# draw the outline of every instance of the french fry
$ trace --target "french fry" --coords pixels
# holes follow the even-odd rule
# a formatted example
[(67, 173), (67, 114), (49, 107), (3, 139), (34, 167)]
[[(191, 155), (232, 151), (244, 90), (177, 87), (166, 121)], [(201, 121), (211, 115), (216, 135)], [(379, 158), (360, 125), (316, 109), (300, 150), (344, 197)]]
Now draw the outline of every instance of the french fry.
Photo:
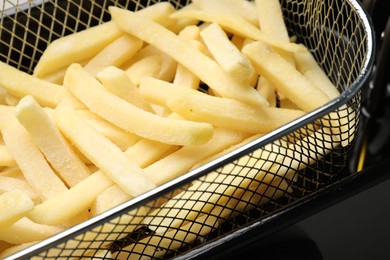
[(146, 138), (165, 143), (177, 145), (193, 145), (205, 143), (212, 137), (213, 132), (213, 128), (210, 124), (163, 118), (151, 113), (142, 110), (110, 93), (102, 88), (100, 83), (82, 69), (81, 65), (73, 64), (68, 70), (67, 76), (65, 78), (65, 85), (70, 89), (72, 93), (85, 103), (91, 110), (120, 128)]
[(0, 130), (4, 127), (9, 119), (14, 117), (15, 109), (15, 107), (14, 106), (0, 105)]
[(256, 41), (245, 46), (242, 51), (252, 62), (256, 70), (260, 75), (265, 77), (277, 90), (287, 97), (298, 106), (298, 107), (307, 112), (311, 111), (321, 106), (330, 101), (329, 97), (315, 86), (300, 73), (269, 46), (259, 41)]
[(192, 47), (169, 30), (150, 20), (144, 18), (133, 12), (115, 7), (110, 7), (109, 10), (113, 18), (123, 30), (158, 48), (189, 69), (203, 81), (220, 94), (229, 98), (235, 98), (250, 103), (260, 105), (267, 105), (266, 101), (252, 88), (244, 84), (240, 84), (233, 80), (213, 61), (198, 50)]
[(243, 81), (247, 79), (252, 73), (254, 69), (248, 59), (235, 47), (221, 27), (217, 23), (212, 23), (201, 31), (200, 34), (204, 42), (212, 55), (221, 67), (230, 75), (237, 81)]
[(75, 106), (79, 108), (83, 106), (72, 96), (67, 89), (62, 86), (51, 83), (37, 78), (19, 70), (3, 62), (0, 62), (0, 85), (4, 88), (11, 94), (17, 97), (21, 98), (27, 95), (32, 95), (41, 105), (51, 107), (56, 107), (60, 103), (66, 99), (72, 100)]
[(137, 38), (127, 34), (121, 36), (112, 42), (97, 54), (91, 58), (88, 62), (84, 67), (91, 75), (96, 76), (96, 74), (105, 68), (109, 66), (114, 66), (118, 67), (124, 64), (128, 60), (137, 52), (142, 48), (143, 42)]
[(52, 236), (64, 230), (64, 228), (59, 226), (50, 226), (46, 225), (38, 224), (32, 221), (28, 218), (24, 217), (7, 228), (1, 229), (0, 234), (0, 239), (13, 244), (21, 244), (33, 242), (40, 241), (47, 238)]
[(7, 121), (6, 126), (2, 129), (2, 133), (5, 143), (22, 171), (26, 180), (43, 201), (67, 190), (68, 190), (66, 186), (53, 171), (36, 144), (34, 143), (29, 134), (19, 122), (15, 119)]
[(138, 87), (139, 83), (142, 79), (143, 78), (148, 76), (157, 78), (161, 69), (162, 65), (162, 56), (159, 54), (149, 56), (145, 57), (134, 63), (127, 69), (126, 68), (126, 73), (133, 83)]
[(107, 89), (111, 92), (115, 94), (119, 97), (146, 111), (153, 112), (151, 105), (147, 102), (144, 99), (140, 94), (138, 89), (123, 70), (113, 66), (109, 66), (99, 72), (96, 77), (103, 85)]
[(30, 134), (39, 148), (45, 156), (48, 161), (67, 185), (71, 187), (78, 183), (90, 174), (89, 170), (74, 151), (74, 150), (64, 137), (61, 134), (54, 122), (44, 110), (35, 100), (32, 96), (24, 96), (17, 106), (15, 113), (18, 120)]
[(6, 145), (0, 145), (0, 166), (17, 166), (17, 165), (12, 155)]
[(13, 191), (18, 190), (23, 192), (28, 195), (31, 200), (33, 201), (34, 205), (39, 203), (42, 201), (41, 200), (34, 190), (32, 189), (24, 179), (20, 179), (11, 177), (4, 175), (0, 175), (0, 194), (4, 192)]
[[(259, 91), (262, 96), (266, 98), (266, 99), (269, 103), (271, 107), (276, 107), (277, 97), (275, 88), (270, 83), (270, 82), (263, 77), (259, 77), (257, 82), (256, 87), (257, 91)], [(295, 107), (295, 109), (298, 109), (298, 107)], [(281, 107), (284, 108), (289, 108), (287, 107)]]
[(108, 210), (125, 202), (131, 199), (133, 197), (126, 193), (116, 185), (113, 185), (103, 191), (98, 195), (96, 197), (91, 206), (90, 212), (91, 216), (96, 216), (107, 211)]
[(221, 151), (232, 145), (242, 141), (246, 136), (245, 134), (238, 132), (217, 128), (212, 139), (207, 143), (203, 145), (193, 146), (186, 146), (155, 162), (144, 169), (145, 174), (157, 185), (161, 185), (183, 174), (190, 169), (196, 162)]
[(36, 243), (36, 241), (34, 242), (26, 243), (18, 245), (13, 246), (8, 248), (2, 252), (0, 252), (0, 258), (4, 258), (16, 253), (22, 250), (30, 247)]
[[(252, 24), (258, 27), (258, 14), (257, 12), (253, 1), (232, 0), (219, 0), (225, 7), (234, 12), (235, 12)], [(195, 1), (196, 4), (199, 5), (199, 1)]]
[(26, 215), (30, 211), (34, 208), (34, 203), (28, 195), (24, 191), (20, 190), (14, 190), (10, 191), (6, 191), (0, 194), (0, 230), (5, 229)]
[(4, 90), (4, 88), (0, 86), (0, 105), (4, 105), (6, 104), (5, 101), (6, 96), (7, 92), (5, 88)]
[[(208, 22), (213, 22), (217, 23), (226, 30), (234, 34), (236, 34), (246, 38), (262, 41), (266, 43), (279, 49), (282, 49), (291, 52), (298, 52), (306, 50), (299, 45), (294, 43), (277, 40), (270, 37), (263, 33), (256, 27), (239, 15), (235, 13), (230, 11), (226, 11), (226, 8), (221, 8), (219, 4), (218, 8), (214, 8), (211, 10), (187, 10), (181, 9), (171, 15), (172, 18), (188, 18), (197, 19), (201, 21)], [(204, 3), (208, 4), (208, 1), (204, 1)], [(217, 3), (214, 0), (213, 3)]]
[[(106, 189), (114, 184), (103, 172), (99, 171), (92, 174), (71, 188), (66, 192), (60, 194), (50, 199), (45, 200), (40, 204), (35, 206), (35, 208), (28, 214), (28, 218), (37, 223), (48, 225), (59, 225), (76, 216), (84, 211), (87, 212), (89, 207), (91, 206), (97, 196)], [(62, 209), (66, 208), (66, 210)]]
[(75, 111), (64, 109), (57, 109), (55, 115), (55, 120), (58, 126), (67, 138), (72, 141), (77, 148), (114, 182), (126, 192), (133, 196), (137, 196), (155, 187), (147, 177), (143, 173), (142, 169), (137, 165), (128, 159), (119, 148), (112, 143), (106, 138), (95, 130), (79, 117)]

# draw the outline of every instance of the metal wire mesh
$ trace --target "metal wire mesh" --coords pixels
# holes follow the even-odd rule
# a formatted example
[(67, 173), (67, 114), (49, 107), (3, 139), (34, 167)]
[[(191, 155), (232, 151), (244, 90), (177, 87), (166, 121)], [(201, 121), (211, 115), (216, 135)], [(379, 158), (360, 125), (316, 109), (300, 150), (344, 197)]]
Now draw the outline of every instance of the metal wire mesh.
[[(66, 259), (72, 257), (108, 258), (108, 254), (117, 259), (131, 259), (141, 257), (160, 258), (170, 258), (204, 245), (255, 221), (259, 221), (321, 189), (344, 176), (359, 123), (360, 101), (360, 88), (368, 70), (371, 57), (369, 25), (357, 3), (353, 1), (303, 1), (281, 0), (286, 23), (292, 35), (311, 49), (317, 60), (333, 82), (343, 93), (338, 100), (283, 128), (236, 149), (212, 163), (204, 165), (181, 178), (118, 207), (49, 239), (21, 251), (18, 256), (29, 257), (36, 259)], [(159, 1), (79, 1), (31, 1), (22, 5), (14, 4), (4, 1), (1, 13), (0, 46), (0, 59), (26, 72), (31, 72), (47, 44), (57, 38), (109, 20), (108, 5), (115, 5), (135, 11)], [(178, 9), (190, 1), (171, 1)]]

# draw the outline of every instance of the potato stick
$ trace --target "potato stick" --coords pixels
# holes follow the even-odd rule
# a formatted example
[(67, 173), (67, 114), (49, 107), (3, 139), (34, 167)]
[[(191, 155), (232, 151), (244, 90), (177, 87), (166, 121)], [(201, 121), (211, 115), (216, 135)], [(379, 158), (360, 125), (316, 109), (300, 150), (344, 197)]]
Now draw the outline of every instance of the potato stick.
[(124, 153), (129, 159), (137, 163), (141, 168), (145, 168), (159, 159), (164, 157), (169, 154), (179, 149), (179, 146), (166, 144), (151, 140), (147, 139), (141, 139), (136, 143), (128, 148)]
[(0, 194), (4, 192), (18, 190), (22, 191), (29, 196), (29, 197), (33, 202), (35, 204), (40, 203), (41, 201), (39, 197), (36, 193), (28, 184), (25, 180), (11, 177), (3, 175), (0, 175)]
[(7, 90), (0, 86), (0, 105), (5, 105), (6, 103), (5, 104), (5, 99), (7, 92)]
[(252, 61), (253, 65), (258, 73), (263, 76), (280, 92), (287, 97), (299, 107), (306, 112), (312, 111), (330, 101), (329, 97), (308, 80), (270, 47), (261, 42), (257, 41), (246, 45), (243, 49), (243, 53)]
[(17, 165), (12, 155), (6, 145), (0, 145), (0, 166), (17, 166)]
[(144, 18), (133, 12), (115, 7), (110, 7), (110, 12), (113, 18), (123, 30), (154, 46), (169, 55), (196, 75), (211, 88), (220, 94), (229, 98), (234, 98), (246, 102), (259, 105), (267, 105), (266, 101), (251, 87), (243, 83), (238, 83), (228, 76), (218, 65), (218, 64), (193, 47), (173, 33), (167, 29), (152, 21)]
[(65, 185), (53, 171), (36, 144), (33, 141), (30, 135), (16, 119), (8, 121), (6, 125), (2, 130), (2, 132), (5, 143), (22, 171), (26, 180), (43, 201), (44, 200), (48, 199), (60, 193), (67, 191), (67, 187)]
[[(176, 21), (171, 25), (167, 26), (167, 28), (176, 34), (179, 34), (179, 32), (188, 27), (194, 26), (198, 25), (199, 21), (200, 20), (188, 18), (181, 18), (179, 19), (173, 19)], [(192, 3), (188, 3), (188, 4), (180, 8), (181, 9), (190, 9), (194, 8), (196, 9), (195, 5)]]
[[(234, 0), (217, 0), (219, 1), (227, 8), (231, 9), (230, 10), (235, 12), (252, 24), (258, 27), (258, 14), (255, 7), (254, 2), (250, 1)], [(199, 1), (195, 1), (195, 3), (199, 5)]]
[(123, 31), (121, 31), (114, 21), (110, 21), (105, 23), (59, 38), (49, 43), (39, 60), (34, 70), (33, 76), (41, 77), (73, 63), (79, 62), (83, 60), (88, 59), (94, 56), (104, 48), (108, 44), (117, 38), (123, 35)]
[(275, 47), (276, 48), (285, 50), (291, 52), (298, 52), (306, 50), (297, 44), (289, 42), (286, 42), (274, 39), (268, 36), (261, 31), (255, 26), (248, 22), (242, 17), (231, 12), (223, 12), (223, 10), (215, 10), (211, 11), (207, 10), (179, 10), (171, 15), (172, 18), (191, 18), (200, 20), (206, 22), (214, 22), (219, 24), (225, 30), (243, 37), (261, 41)]
[[(39, 78), (41, 79), (48, 82), (56, 84), (61, 85), (63, 84), (63, 80), (68, 66), (66, 66), (43, 76)], [(83, 61), (77, 62), (83, 66), (90, 60), (88, 59)]]
[(246, 135), (242, 133), (223, 129), (216, 128), (212, 139), (207, 144), (196, 146), (186, 146), (155, 162), (144, 169), (144, 171), (149, 178), (157, 185), (163, 184), (187, 172), (196, 162), (221, 151), (234, 144), (238, 143), (243, 140)]
[(134, 56), (134, 57), (121, 66), (120, 67), (121, 69), (126, 70), (135, 63), (149, 56), (157, 55), (161, 54), (161, 51), (153, 46), (146, 43), (144, 43), (144, 47), (141, 48)]
[[(263, 77), (259, 77), (257, 82), (256, 87), (257, 91), (259, 91), (262, 96), (266, 98), (266, 99), (269, 103), (271, 107), (276, 107), (277, 97), (275, 88), (274, 88), (270, 82)], [(299, 109), (299, 108), (295, 106), (295, 109)]]
[(151, 182), (144, 174), (141, 168), (126, 157), (121, 150), (106, 138), (95, 130), (77, 115), (75, 111), (69, 110), (57, 110), (55, 114), (55, 120), (58, 126), (61, 130), (74, 145), (90, 160), (110, 178), (114, 182), (126, 192), (133, 196), (137, 196), (155, 187)]
[(10, 191), (6, 191), (0, 194), (0, 230), (5, 229), (13, 224), (23, 217), (34, 208), (34, 203), (28, 195), (28, 194), (21, 190), (14, 190)]
[(116, 145), (123, 151), (124, 151), (135, 143), (140, 140), (140, 137), (134, 134), (128, 132), (116, 126), (104, 119), (93, 113), (89, 110), (76, 110), (77, 114), (84, 119), (96, 130), (107, 138)]
[(162, 57), (159, 53), (154, 55), (145, 57), (131, 65), (127, 70), (126, 68), (126, 73), (133, 83), (138, 87), (139, 83), (143, 77), (149, 76), (154, 77), (158, 77), (162, 64)]
[(91, 206), (90, 212), (91, 216), (96, 216), (106, 211), (127, 201), (131, 199), (133, 197), (126, 193), (116, 185), (113, 185), (101, 192), (96, 197), (96, 198)]
[(64, 230), (61, 226), (53, 226), (38, 224), (32, 221), (26, 217), (24, 217), (12, 225), (7, 228), (0, 230), (0, 239), (14, 244), (20, 244), (38, 241), (45, 239), (54, 235)]
[(162, 61), (160, 70), (157, 76), (157, 78), (163, 80), (171, 82), (174, 79), (177, 67), (178, 64), (176, 60), (175, 60), (171, 57), (163, 52), (162, 51), (160, 55)]
[(8, 93), (6, 93), (5, 100), (5, 104), (9, 106), (16, 106), (16, 105), (20, 100), (20, 98), (12, 94)]
[(261, 181), (265, 178), (272, 178), (276, 174), (280, 174), (280, 176), (286, 176), (301, 169), (319, 159), (340, 143), (333, 141), (329, 129), (321, 129), (312, 134), (286, 147), (276, 147), (272, 144), (266, 145), (263, 149), (255, 150), (251, 156), (244, 156), (240, 158), (233, 164), (228, 164), (219, 170), (206, 175), (203, 182), (197, 182), (187, 190), (181, 193), (168, 201), (158, 209), (150, 213), (144, 222), (151, 229), (159, 233), (165, 231), (169, 228), (179, 227), (184, 220), (190, 221), (201, 212), (208, 213), (217, 202), (220, 205), (226, 202), (230, 197), (236, 197), (246, 189), (254, 179)]
[(4, 176), (13, 178), (25, 181), (25, 179), (22, 172), (18, 166), (14, 166), (16, 167), (7, 167), (1, 170), (0, 172), (0, 176)]
[(213, 215), (208, 216), (204, 215), (194, 221), (176, 229), (169, 230), (163, 235), (152, 235), (130, 245), (125, 247), (118, 252), (112, 255), (117, 259), (157, 259), (162, 257), (171, 251), (177, 250), (182, 246), (192, 243), (195, 239), (203, 237), (210, 233), (214, 229), (216, 228), (218, 223)]
[(175, 23), (175, 19), (170, 18), (170, 15), (176, 11), (175, 7), (170, 3), (168, 2), (160, 2), (153, 4), (141, 9), (135, 12), (137, 13), (137, 14), (154, 21), (160, 24), (165, 27), (169, 27)]
[[(101, 170), (90, 175), (67, 191), (49, 199), (44, 201), (40, 204), (35, 206), (35, 207), (28, 215), (29, 218), (36, 223), (50, 225), (59, 225), (84, 211), (87, 211), (89, 206), (91, 206), (97, 196), (103, 191), (114, 184)], [(68, 210), (61, 210), (65, 208)]]
[[(258, 22), (263, 33), (275, 39), (286, 42), (290, 42), (290, 40), (287, 29), (282, 12), (281, 6), (279, 0), (256, 0), (255, 3), (256, 8), (255, 9), (258, 13)], [(282, 50), (278, 50), (279, 54), (287, 61), (292, 65), (295, 66), (295, 63), (293, 53)]]
[(200, 34), (209, 51), (221, 67), (225, 71), (231, 75), (235, 80), (239, 81), (243, 81), (247, 79), (252, 73), (255, 70), (249, 61), (231, 42), (227, 35), (219, 25), (215, 23), (212, 23), (208, 26), (202, 30)]
[(216, 126), (232, 129), (249, 133), (265, 133), (273, 130), (282, 125), (295, 119), (304, 114), (302, 110), (291, 110), (272, 107), (256, 107), (237, 101), (229, 99), (216, 97), (205, 94), (198, 91), (187, 88), (179, 88), (170, 83), (151, 78), (146, 78), (141, 81), (140, 88), (141, 93), (152, 102), (161, 105), (167, 104), (170, 109), (187, 119), (195, 121), (207, 122)]
[(16, 116), (19, 121), (29, 133), (50, 164), (69, 187), (73, 186), (85, 178), (90, 174), (89, 170), (74, 151), (72, 147), (62, 135), (51, 118), (35, 100), (32, 96), (24, 96), (16, 107)]
[(153, 110), (151, 106), (148, 102), (144, 100), (143, 96), (140, 94), (138, 89), (128, 76), (124, 71), (118, 68), (113, 66), (109, 66), (97, 73), (96, 77), (103, 85), (106, 89), (132, 104), (146, 111), (153, 112)]
[(180, 31), (178, 35), (181, 39), (186, 40), (200, 40), (200, 30), (199, 26), (193, 25), (192, 26), (188, 26), (184, 28), (184, 29)]
[(67, 89), (62, 86), (47, 82), (43, 80), (37, 78), (15, 68), (3, 62), (0, 62), (0, 85), (6, 89), (9, 93), (17, 97), (21, 98), (27, 95), (33, 95), (41, 105), (51, 107), (55, 107), (61, 102), (66, 99), (72, 99), (76, 105), (80, 102), (72, 96)]
[(96, 55), (92, 57), (89, 61), (84, 67), (91, 75), (96, 76), (97, 73), (106, 67), (111, 66), (120, 66), (124, 64), (128, 60), (137, 52), (142, 48), (143, 42), (137, 38), (131, 35), (125, 34), (116, 39), (108, 45)]
[(100, 83), (83, 70), (81, 66), (75, 64), (70, 67), (65, 78), (65, 84), (71, 91), (76, 96), (88, 107), (94, 112), (117, 126), (125, 130), (136, 134), (145, 138), (170, 144), (179, 145), (193, 145), (206, 143), (212, 136), (213, 132), (213, 128), (210, 124), (186, 121), (167, 118), (163, 118), (154, 114), (142, 110), (110, 93), (102, 88)]
[(10, 256), (22, 250), (30, 247), (36, 243), (38, 242), (31, 242), (29, 243), (24, 243), (19, 245), (15, 245), (10, 247), (6, 249), (2, 252), (0, 250), (0, 258), (2, 259), (6, 257)]
[(7, 122), (10, 118), (14, 118), (15, 117), (14, 112), (15, 114), (15, 108), (14, 106), (0, 105), (0, 130), (5, 126)]

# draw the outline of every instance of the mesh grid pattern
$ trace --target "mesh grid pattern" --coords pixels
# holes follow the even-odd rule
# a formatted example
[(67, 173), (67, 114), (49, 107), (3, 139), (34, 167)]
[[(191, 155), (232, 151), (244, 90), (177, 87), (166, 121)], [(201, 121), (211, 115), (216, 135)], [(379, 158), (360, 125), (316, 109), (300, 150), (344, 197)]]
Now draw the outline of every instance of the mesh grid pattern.
[[(130, 259), (138, 256), (170, 258), (192, 250), (255, 221), (259, 221), (284, 207), (311, 194), (343, 177), (353, 146), (353, 139), (358, 127), (361, 96), (359, 91), (347, 101), (347, 106), (335, 107), (324, 117), (313, 117), (311, 122), (293, 132), (285, 131), (281, 137), (234, 160), (227, 160), (225, 165), (210, 171), (206, 175), (162, 190), (127, 207), (111, 211), (111, 215), (91, 220), (82, 227), (75, 227), (67, 234), (58, 236), (52, 241), (39, 244), (28, 254), (36, 259), (65, 259), (84, 256), (97, 259), (106, 259), (106, 253), (99, 254), (90, 249), (109, 248), (114, 257), (120, 259)], [(317, 60), (340, 91), (348, 91), (362, 74), (365, 61), (369, 58), (366, 33), (362, 19), (350, 1), (303, 1), (281, 0), (286, 23), (292, 35), (311, 49)], [(15, 5), (6, 11), (1, 11), (0, 48), (0, 59), (24, 71), (31, 72), (47, 44), (57, 38), (109, 20), (108, 5), (114, 5), (134, 10), (140, 9), (159, 1), (123, 1), (119, 0), (107, 1), (74, 0), (70, 1), (52, 1), (30, 2), (24, 6)], [(187, 1), (170, 1), (178, 8), (185, 6)], [(330, 125), (335, 125), (331, 131), (312, 131)], [(328, 117), (337, 118), (337, 124)], [(345, 142), (349, 145), (333, 145)], [(352, 111), (354, 120), (349, 119)]]

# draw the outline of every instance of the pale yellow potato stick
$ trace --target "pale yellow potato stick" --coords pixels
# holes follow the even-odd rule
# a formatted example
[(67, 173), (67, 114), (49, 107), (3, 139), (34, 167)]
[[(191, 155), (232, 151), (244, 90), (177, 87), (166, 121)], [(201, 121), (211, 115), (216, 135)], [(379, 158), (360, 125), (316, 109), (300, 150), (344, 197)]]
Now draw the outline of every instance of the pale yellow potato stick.
[(10, 93), (6, 93), (5, 100), (5, 104), (9, 106), (14, 106), (19, 102), (20, 98)]
[(3, 175), (0, 175), (0, 194), (7, 191), (11, 191), (18, 190), (22, 191), (30, 197), (34, 204), (40, 203), (41, 201), (39, 197), (36, 193), (28, 184), (24, 179), (20, 179), (7, 176)]
[[(270, 82), (263, 77), (259, 76), (258, 79), (256, 86), (257, 91), (259, 91), (261, 95), (265, 97), (269, 103), (271, 107), (276, 107), (277, 99), (276, 91), (275, 89)], [(295, 107), (295, 109), (298, 109), (298, 107)]]
[[(265, 34), (275, 39), (286, 42), (290, 42), (290, 40), (287, 29), (282, 12), (281, 5), (279, 0), (255, 0), (255, 6), (254, 10), (258, 11), (258, 22), (260, 26), (261, 31)], [(279, 50), (279, 54), (288, 61), (291, 65), (295, 64), (293, 53)]]
[(175, 19), (170, 18), (170, 15), (176, 11), (175, 7), (171, 4), (171, 3), (163, 1), (165, 2), (159, 2), (148, 6), (137, 11), (135, 12), (140, 15), (146, 18), (154, 21), (160, 24), (165, 27), (167, 27), (171, 26), (176, 22)]
[(194, 121), (206, 122), (211, 124), (216, 127), (221, 127), (233, 130), (254, 134), (262, 133), (263, 135), (304, 115), (305, 111), (273, 107), (256, 107), (233, 100), (229, 99), (210, 96), (194, 96), (189, 96), (167, 99), (167, 106), (174, 112), (189, 120)]
[[(176, 34), (180, 34), (178, 33), (187, 27), (194, 26), (198, 25), (199, 21), (200, 20), (188, 18), (182, 18), (180, 19), (174, 19), (175, 21), (173, 24), (168, 26), (167, 28)], [(188, 4), (180, 8), (181, 9), (186, 9), (197, 8), (192, 4), (194, 3), (188, 3)]]
[(191, 18), (200, 20), (206, 22), (213, 22), (217, 23), (227, 31), (242, 36), (242, 37), (262, 41), (275, 47), (281, 49), (291, 52), (298, 52), (306, 50), (297, 44), (289, 42), (286, 42), (274, 39), (261, 32), (261, 30), (255, 26), (248, 22), (242, 17), (231, 12), (222, 12), (226, 10), (180, 10), (172, 14), (171, 17), (176, 18)]
[[(298, 70), (309, 80), (322, 91), (331, 99), (339, 98), (340, 93), (336, 87), (331, 81), (317, 62), (314, 57), (309, 50), (307, 52), (303, 52), (299, 54), (294, 55), (296, 62)], [(332, 112), (327, 117), (331, 122), (323, 121), (326, 125), (330, 126), (333, 134), (339, 134), (342, 141), (341, 143), (344, 147), (350, 144), (354, 137), (355, 128), (356, 124), (356, 115), (354, 111), (346, 105), (342, 105), (337, 112)]]
[(86, 122), (80, 118), (74, 110), (60, 109), (62, 110), (56, 110), (55, 116), (55, 120), (58, 126), (61, 130), (74, 145), (92, 162), (120, 187), (126, 192), (133, 196), (137, 196), (155, 187), (149, 179), (144, 174), (140, 167), (128, 159), (120, 149), (106, 138), (95, 130)]
[(140, 88), (141, 93), (149, 100), (154, 103), (161, 105), (167, 105), (170, 109), (183, 117), (194, 121), (207, 122), (213, 125), (226, 128), (249, 133), (265, 133), (273, 130), (305, 114), (300, 110), (292, 110), (273, 107), (256, 107), (235, 100), (211, 96), (195, 90), (183, 87), (176, 87), (171, 83), (151, 78), (146, 78), (141, 81)]
[(13, 178), (25, 181), (25, 179), (22, 172), (18, 166), (14, 166), (16, 167), (6, 167), (0, 171), (0, 176), (12, 177)]
[(252, 62), (256, 70), (260, 75), (265, 77), (277, 90), (287, 97), (299, 107), (303, 110), (307, 112), (311, 111), (325, 104), (330, 101), (329, 97), (308, 80), (290, 64), (285, 60), (268, 45), (259, 41), (256, 41), (245, 46), (242, 51)]
[(161, 51), (153, 46), (146, 43), (144, 43), (144, 47), (143, 47), (135, 54), (133, 58), (128, 61), (120, 67), (121, 69), (126, 70), (135, 63), (149, 56), (157, 55), (161, 54)]
[(98, 81), (85, 71), (80, 65), (75, 64), (71, 65), (65, 78), (65, 84), (71, 91), (77, 97), (92, 111), (119, 127), (125, 130), (136, 134), (142, 137), (165, 143), (179, 145), (193, 145), (206, 143), (213, 136), (213, 128), (210, 124), (165, 118), (161, 117), (138, 108), (104, 89)]
[(36, 242), (26, 243), (18, 245), (15, 245), (10, 247), (6, 249), (2, 252), (0, 250), (0, 258), (2, 259), (18, 252), (22, 250), (30, 247), (37, 242), (36, 240)]
[(15, 112), (16, 116), (19, 121), (29, 133), (47, 160), (63, 180), (70, 188), (85, 178), (90, 174), (89, 170), (74, 151), (74, 150), (60, 132), (52, 119), (36, 101), (32, 96), (24, 96), (17, 106)]
[(221, 2), (224, 6), (237, 13), (242, 17), (252, 24), (258, 27), (258, 14), (257, 12), (253, 1), (232, 0), (216, 0)]
[(28, 194), (21, 190), (14, 190), (10, 191), (6, 191), (0, 194), (0, 230), (5, 229), (13, 224), (23, 217), (34, 208), (34, 203), (28, 195)]
[(200, 35), (211, 54), (222, 68), (225, 71), (231, 75), (235, 80), (239, 81), (243, 81), (247, 79), (252, 73), (254, 69), (250, 62), (230, 40), (226, 34), (220, 26), (216, 23), (212, 23), (201, 31)]
[(13, 118), (15, 117), (14, 112), (15, 114), (15, 107), (13, 106), (4, 105), (0, 105), (0, 130), (5, 126), (7, 121), (11, 118)]
[(116, 66), (118, 67), (122, 65), (128, 60), (132, 58), (134, 54), (140, 50), (143, 44), (143, 42), (137, 38), (128, 34), (125, 34), (116, 39), (108, 45), (96, 55), (92, 57), (89, 61), (84, 67), (91, 75), (96, 76), (97, 73), (106, 67), (111, 66)]
[(176, 60), (171, 57), (163, 52), (162, 51), (160, 55), (161, 57), (161, 61), (162, 61), (160, 70), (157, 76), (159, 79), (171, 82), (174, 79), (177, 67), (178, 64)]
[(217, 92), (221, 95), (230, 98), (234, 98), (246, 102), (259, 105), (267, 105), (265, 99), (258, 94), (253, 88), (243, 83), (236, 82), (221, 69), (218, 64), (180, 38), (172, 32), (158, 24), (152, 21), (140, 16), (133, 12), (115, 7), (108, 8), (113, 18), (123, 30), (154, 46), (172, 57), (179, 63), (186, 67)]
[(144, 171), (149, 178), (157, 185), (163, 184), (187, 172), (196, 162), (221, 151), (233, 145), (242, 141), (247, 135), (240, 132), (232, 131), (220, 128), (216, 128), (213, 138), (207, 144), (196, 146), (185, 146), (167, 156), (144, 168)]
[(20, 244), (38, 241), (40, 241), (56, 234), (64, 230), (64, 228), (59, 226), (53, 226), (38, 224), (32, 221), (28, 218), (24, 217), (12, 225), (7, 228), (0, 230), (0, 240), (3, 240), (13, 244)]
[(137, 163), (141, 168), (145, 168), (159, 159), (179, 149), (179, 146), (166, 144), (151, 140), (147, 139), (141, 139), (136, 143), (128, 148), (124, 153), (129, 159)]
[(0, 105), (5, 105), (5, 99), (7, 92), (5, 88), (4, 90), (4, 88), (0, 86)]
[[(188, 221), (194, 219), (202, 212), (206, 213), (211, 211), (215, 204), (223, 205), (229, 198), (239, 196), (255, 179), (266, 183), (273, 179), (274, 175), (283, 176), (287, 176), (303, 168), (321, 158), (339, 144), (333, 139), (330, 130), (324, 128), (317, 131), (294, 143), (286, 144), (280, 147), (269, 144), (262, 149), (256, 150), (249, 156), (244, 156), (240, 158), (233, 164), (228, 164), (218, 171), (215, 171), (205, 176), (205, 182), (196, 182), (187, 190), (182, 192), (168, 201), (158, 209), (150, 213), (144, 222), (151, 229), (159, 233), (164, 232), (169, 228), (174, 228), (180, 226), (184, 221)], [(245, 167), (238, 166), (245, 165)], [(241, 187), (239, 190), (237, 186)]]
[(159, 54), (154, 54), (156, 55), (147, 56), (141, 59), (134, 63), (127, 69), (126, 68), (126, 73), (133, 83), (138, 86), (143, 77), (149, 76), (154, 77), (158, 77), (160, 71), (162, 66), (162, 56)]
[(0, 147), (0, 166), (17, 166), (17, 165), (12, 155), (6, 145), (1, 144)]
[(132, 197), (132, 196), (124, 192), (117, 185), (113, 185), (103, 191), (98, 195), (97, 195), (90, 208), (90, 212), (91, 216), (96, 216), (106, 211), (127, 201), (133, 198)]
[(2, 133), (5, 143), (22, 171), (26, 180), (43, 201), (68, 190), (64, 183), (60, 179), (51, 168), (39, 148), (33, 141), (29, 134), (19, 122), (15, 119), (8, 121), (6, 125), (2, 130)]
[(126, 73), (126, 72), (114, 66), (109, 66), (97, 73), (96, 77), (103, 85), (106, 89), (132, 104), (146, 111), (153, 112), (151, 105), (147, 102), (139, 92), (139, 90), (131, 80)]
[(115, 22), (111, 21), (92, 27), (88, 28), (79, 32), (70, 34), (66, 36), (57, 39), (49, 43), (39, 60), (34, 70), (33, 76), (41, 77), (72, 64), (72, 63), (79, 62), (92, 57), (102, 50), (105, 46), (117, 38), (123, 35), (123, 31), (119, 28)]
[(60, 194), (50, 199), (44, 201), (40, 204), (36, 205), (34, 209), (28, 214), (28, 218), (37, 223), (49, 225), (60, 225), (70, 219), (87, 210), (93, 203), (96, 197), (102, 192), (114, 184), (101, 170), (92, 174), (71, 188), (66, 192)]
[(81, 103), (73, 97), (66, 88), (63, 87), (63, 86), (44, 81), (29, 74), (17, 69), (3, 62), (0, 62), (0, 85), (4, 88), (11, 94), (17, 97), (21, 98), (27, 95), (32, 95), (41, 105), (51, 107), (55, 107), (61, 102), (66, 99), (70, 99), (73, 100), (75, 105)]
[(116, 145), (122, 150), (125, 150), (140, 140), (140, 137), (134, 134), (128, 132), (116, 126), (92, 112), (89, 110), (77, 110), (78, 115), (87, 121), (92, 127), (103, 135)]
[[(39, 78), (41, 79), (48, 82), (56, 84), (61, 85), (63, 84), (63, 80), (68, 66), (66, 66), (43, 76)], [(86, 60), (78, 62), (80, 64), (84, 66), (89, 60), (89, 59)]]

